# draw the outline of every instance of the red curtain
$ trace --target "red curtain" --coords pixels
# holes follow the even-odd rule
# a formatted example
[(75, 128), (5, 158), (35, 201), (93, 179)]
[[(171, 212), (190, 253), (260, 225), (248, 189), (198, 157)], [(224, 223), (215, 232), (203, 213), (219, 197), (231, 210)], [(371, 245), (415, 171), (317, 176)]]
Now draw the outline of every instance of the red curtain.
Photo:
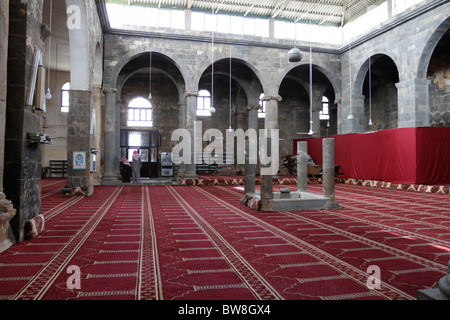
[[(425, 127), (423, 128), (406, 128), (385, 130), (373, 133), (361, 134), (349, 134), (334, 136), (335, 142), (335, 164), (340, 166), (344, 178), (353, 178), (369, 180), (385, 181), (395, 183), (425, 184), (434, 185), (445, 185), (450, 184), (450, 128), (442, 127)], [(317, 164), (322, 164), (322, 138), (301, 139), (308, 142), (308, 152)], [(295, 155), (297, 151), (297, 140), (295, 139), (293, 149)]]

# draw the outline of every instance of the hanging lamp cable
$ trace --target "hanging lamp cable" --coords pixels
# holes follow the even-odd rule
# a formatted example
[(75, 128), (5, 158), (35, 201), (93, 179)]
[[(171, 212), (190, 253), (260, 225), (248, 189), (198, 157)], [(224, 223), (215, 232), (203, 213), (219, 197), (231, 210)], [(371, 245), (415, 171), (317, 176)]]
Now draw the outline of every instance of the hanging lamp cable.
[(313, 75), (312, 64), (312, 42), (311, 37), (312, 33), (311, 26), (311, 18), (310, 21), (310, 64), (309, 68), (310, 78), (310, 130), (308, 134), (311, 135), (313, 135), (314, 134), (313, 129), (313, 88), (312, 79)]
[(50, 0), (50, 12), (49, 16), (50, 20), (49, 24), (50, 24), (49, 28), (50, 30), (49, 43), (48, 62), (48, 77), (47, 82), (48, 80), (48, 85), (47, 92), (45, 98), (48, 100), (52, 99), (52, 97), (50, 87), (50, 72), (51, 66), (50, 68), (51, 58), (51, 46), (52, 34), (51, 36), (52, 28), (52, 0)]
[(372, 84), (371, 73), (372, 75), (371, 68), (371, 57), (369, 57), (369, 111), (370, 113), (369, 126), (372, 126), (373, 122), (372, 121)]

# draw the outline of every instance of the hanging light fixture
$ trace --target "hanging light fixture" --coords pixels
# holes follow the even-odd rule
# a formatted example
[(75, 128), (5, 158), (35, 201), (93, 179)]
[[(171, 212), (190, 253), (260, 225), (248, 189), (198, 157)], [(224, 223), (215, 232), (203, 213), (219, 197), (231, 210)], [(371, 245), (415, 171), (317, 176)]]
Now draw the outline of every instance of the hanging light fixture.
[(47, 100), (51, 100), (52, 98), (50, 87), (50, 73), (51, 49), (51, 43), (52, 35), (51, 37), (52, 25), (52, 0), (50, 0), (50, 17), (49, 15), (50, 20), (50, 24), (49, 29), (50, 27), (49, 45), (48, 62), (48, 85), (47, 91), (45, 97)]
[[(212, 43), (211, 54), (211, 61), (212, 65), (211, 78), (211, 103), (210, 108), (209, 110), (211, 114), (213, 114), (217, 111), (216, 110), (213, 105), (214, 103), (214, 28), (212, 31), (212, 38), (211, 45)], [(215, 20), (214, 11), (214, 9), (212, 9), (212, 12), (214, 20)]]
[(369, 57), (369, 110), (370, 114), (369, 121), (369, 126), (371, 126), (373, 125), (372, 118), (372, 88), (371, 71), (371, 57)]
[(288, 60), (290, 62), (295, 62), (293, 63), (300, 62), (302, 59), (303, 55), (302, 51), (298, 48), (296, 47), (297, 31), (296, 22), (294, 23), (295, 29), (295, 35), (294, 44), (294, 48), (290, 49), (287, 54)]

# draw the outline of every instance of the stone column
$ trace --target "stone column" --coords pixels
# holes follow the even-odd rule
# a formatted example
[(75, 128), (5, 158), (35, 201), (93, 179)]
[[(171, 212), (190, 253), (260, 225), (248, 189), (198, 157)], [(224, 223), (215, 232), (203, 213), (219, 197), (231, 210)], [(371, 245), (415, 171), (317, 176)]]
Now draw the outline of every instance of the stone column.
[[(183, 98), (180, 98), (179, 107), (179, 128), (185, 128), (186, 124), (186, 100), (183, 96)], [(186, 164), (183, 163), (178, 166), (178, 170), (177, 175), (178, 176), (184, 177), (186, 174)]]
[(115, 107), (116, 97), (116, 89), (112, 88), (104, 89), (106, 97), (105, 116), (104, 149), (104, 170), (103, 179), (102, 183), (107, 185), (112, 182), (116, 182), (118, 178), (115, 173), (115, 167), (114, 163), (116, 158), (116, 148), (115, 125), (116, 125), (115, 118), (115, 113), (116, 105)]
[[(249, 154), (248, 142), (246, 142), (246, 163), (244, 169), (245, 176), (244, 177), (244, 186), (245, 184), (244, 190), (245, 194), (251, 194), (255, 193), (255, 189), (256, 169), (257, 164), (250, 164), (248, 160)], [(258, 104), (252, 104), (246, 107), (248, 113), (248, 129), (254, 130), (258, 133), (258, 111), (261, 106)]]
[(430, 80), (424, 79), (413, 79), (397, 83), (396, 86), (398, 90), (398, 128), (403, 128), (427, 126), (430, 126), (429, 113), (429, 90)]
[(196, 152), (201, 152), (201, 150), (195, 150), (195, 146), (196, 142), (194, 138), (195, 137), (194, 132), (194, 124), (196, 120), (197, 99), (198, 93), (197, 91), (186, 91), (185, 95), (186, 101), (186, 117), (185, 128), (190, 132), (191, 136), (191, 163), (186, 165), (186, 178), (191, 179), (197, 179), (196, 170), (196, 166), (195, 162)]
[(300, 192), (308, 192), (307, 170), (307, 159), (308, 161), (307, 152), (307, 142), (305, 141), (298, 141), (297, 144), (297, 191)]
[(341, 207), (335, 202), (335, 166), (334, 159), (335, 155), (334, 150), (334, 138), (327, 138), (323, 140), (323, 193), (324, 197), (329, 199), (328, 203), (326, 204), (325, 209), (336, 209)]
[[(76, 187), (85, 188), (87, 192), (92, 192), (93, 188), (90, 188), (90, 157), (91, 139), (90, 132), (92, 111), (91, 108), (91, 91), (75, 90), (69, 90), (69, 100), (70, 106), (67, 123), (67, 148), (68, 158), (67, 156), (68, 174), (67, 185), (70, 187)], [(74, 152), (84, 152), (85, 157), (84, 160), (85, 167), (81, 169), (76, 167), (76, 163), (74, 166)]]
[(3, 183), (4, 161), (5, 135), (6, 102), (7, 82), (7, 66), (9, 22), (9, 1), (2, 1), (0, 4), (0, 253), (6, 250), (13, 244), (14, 240), (11, 236), (10, 225), (9, 221), (15, 216), (16, 212), (11, 201), (6, 199), (6, 195), (4, 194)]
[[(281, 97), (278, 95), (265, 95), (262, 100), (267, 102), (266, 103), (265, 129), (270, 130), (278, 129), (278, 102), (281, 101)], [(272, 208), (273, 198), (273, 175), (261, 175), (261, 210), (269, 210)], [(271, 144), (269, 140), (267, 146), (268, 150), (267, 154), (271, 154), (272, 159), (275, 156), (279, 157), (279, 150), (271, 150)], [(264, 167), (265, 166), (260, 165), (262, 172)], [(260, 148), (264, 148), (266, 146), (260, 146)]]
[[(236, 112), (236, 129), (241, 129), (245, 131), (245, 111), (241, 106)], [(235, 149), (234, 155), (234, 159), (236, 166), (236, 171), (239, 172), (245, 172), (245, 163), (247, 163), (247, 159), (244, 164), (242, 163), (238, 163), (237, 158), (238, 153), (245, 152), (247, 152), (247, 149), (243, 150), (237, 150)]]

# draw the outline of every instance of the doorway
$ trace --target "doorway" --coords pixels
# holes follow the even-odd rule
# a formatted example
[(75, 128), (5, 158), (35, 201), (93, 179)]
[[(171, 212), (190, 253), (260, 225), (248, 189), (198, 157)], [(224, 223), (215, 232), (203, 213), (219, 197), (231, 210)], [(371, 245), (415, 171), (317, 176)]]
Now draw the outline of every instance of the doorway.
[(142, 164), (141, 173), (141, 177), (146, 178), (154, 178), (158, 177), (159, 162), (158, 157), (161, 137), (158, 133), (158, 130), (129, 130), (125, 129), (121, 130), (120, 139), (121, 158), (126, 157), (131, 161), (133, 153), (136, 149), (138, 151), (141, 157)]

